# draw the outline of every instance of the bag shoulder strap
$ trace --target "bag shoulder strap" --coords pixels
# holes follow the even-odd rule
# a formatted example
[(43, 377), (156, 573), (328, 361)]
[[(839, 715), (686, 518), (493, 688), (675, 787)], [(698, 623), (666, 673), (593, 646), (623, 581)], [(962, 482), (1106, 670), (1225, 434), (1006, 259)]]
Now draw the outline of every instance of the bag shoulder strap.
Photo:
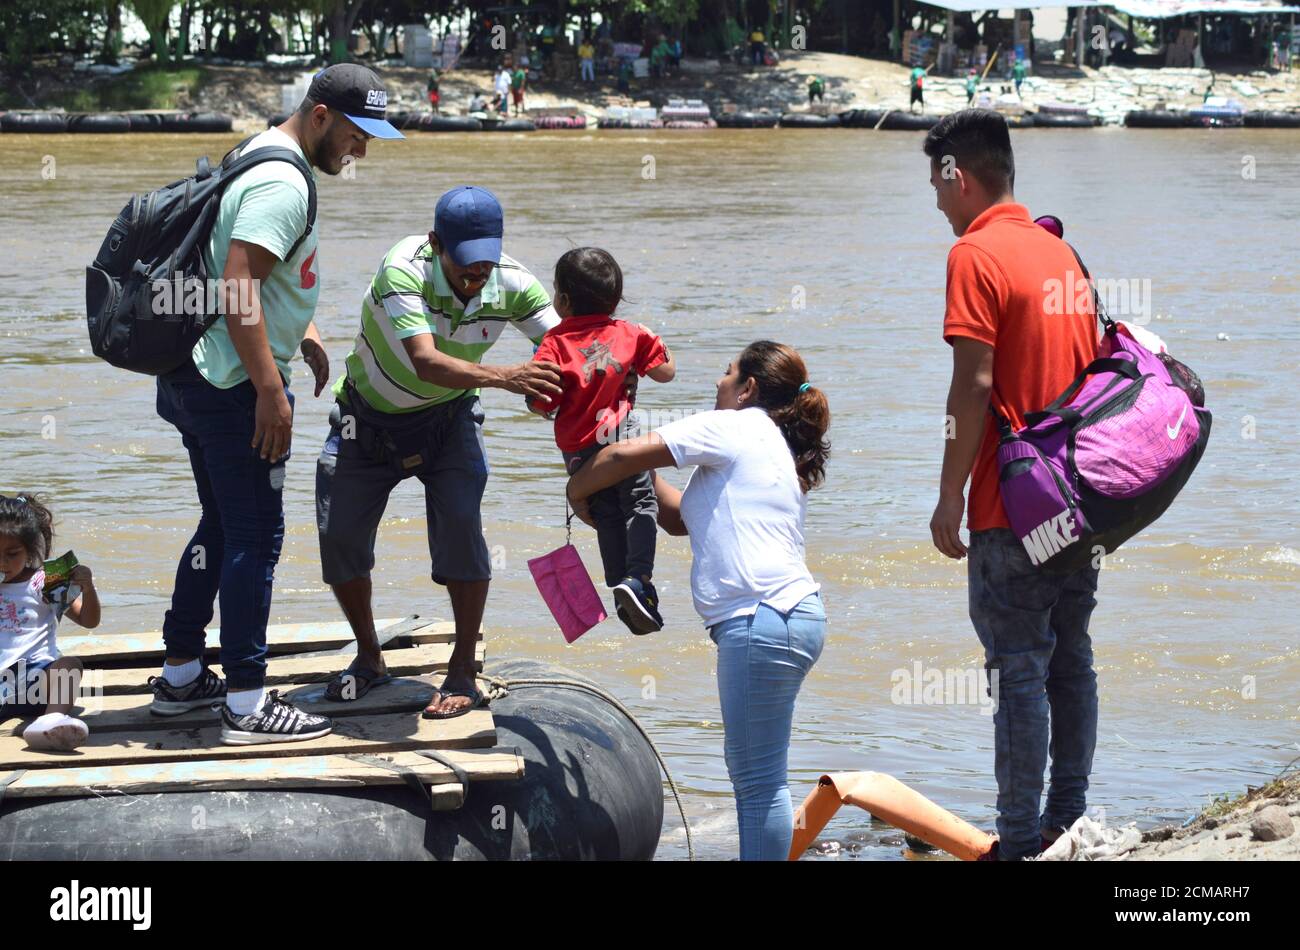
[[(308, 195), (307, 221), (304, 230), (286, 254), (285, 260), (292, 258), (302, 243), (313, 232), (317, 211), (317, 200), (316, 183), (310, 168), (301, 155), (291, 149), (281, 146), (263, 146), (245, 155), (243, 150), (255, 136), (250, 136), (225, 155), (220, 163), (221, 175), (220, 191), (224, 193), (225, 188), (239, 176), (250, 169), (268, 161), (284, 161), (296, 167), (303, 176), (306, 183)], [(199, 177), (203, 176), (207, 161), (204, 157), (199, 164)]]
[(1084, 276), (1088, 281), (1093, 295), (1095, 311), (1098, 318), (1102, 323), (1105, 332), (1115, 332), (1117, 328), (1115, 323), (1107, 313), (1103, 302), (1096, 288), (1090, 273), (1076, 248), (1070, 242), (1065, 242), (1070, 249)]

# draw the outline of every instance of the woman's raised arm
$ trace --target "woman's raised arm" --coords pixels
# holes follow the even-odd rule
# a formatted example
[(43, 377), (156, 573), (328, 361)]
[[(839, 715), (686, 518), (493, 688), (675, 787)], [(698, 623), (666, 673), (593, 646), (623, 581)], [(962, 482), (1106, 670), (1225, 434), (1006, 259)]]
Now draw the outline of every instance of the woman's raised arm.
[(637, 438), (612, 444), (589, 459), (568, 481), (567, 494), (576, 514), (586, 523), (591, 524), (587, 509), (586, 499), (596, 492), (612, 486), (637, 473), (667, 466), (675, 466), (675, 461), (668, 447), (656, 433), (652, 432)]

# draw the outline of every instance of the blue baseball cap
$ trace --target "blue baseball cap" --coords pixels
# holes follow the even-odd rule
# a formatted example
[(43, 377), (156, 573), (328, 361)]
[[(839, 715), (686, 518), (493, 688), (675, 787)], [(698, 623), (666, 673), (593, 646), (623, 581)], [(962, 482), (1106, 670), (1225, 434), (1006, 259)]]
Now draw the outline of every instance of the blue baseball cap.
[(435, 210), (434, 234), (457, 265), (464, 267), (480, 262), (499, 263), (502, 251), (503, 223), (503, 210), (496, 196), (485, 188), (463, 184), (441, 195)]
[(384, 86), (376, 73), (366, 67), (356, 64), (347, 63), (330, 66), (315, 75), (306, 96), (310, 101), (324, 105), (341, 113), (364, 132), (376, 138), (387, 139), (401, 139), (405, 136), (386, 120), (387, 93)]

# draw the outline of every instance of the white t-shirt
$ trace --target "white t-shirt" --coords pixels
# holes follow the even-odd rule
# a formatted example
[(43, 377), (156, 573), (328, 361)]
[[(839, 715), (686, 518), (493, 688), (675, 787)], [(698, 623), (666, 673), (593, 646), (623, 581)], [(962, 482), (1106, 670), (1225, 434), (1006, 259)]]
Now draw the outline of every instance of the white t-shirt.
[(58, 619), (55, 607), (44, 600), (42, 593), (45, 582), (45, 572), (37, 569), (28, 581), (15, 583), (0, 583), (0, 671), (6, 670), (23, 659), (29, 663), (50, 662), (58, 658), (56, 635)]
[(503, 69), (497, 74), (495, 82), (495, 92), (501, 95), (508, 95), (511, 88), (511, 73), (507, 70)]
[(695, 608), (708, 627), (734, 617), (753, 614), (762, 603), (785, 613), (819, 588), (805, 565), (803, 528), (807, 498), (800, 488), (792, 455), (780, 430), (763, 409), (755, 407), (741, 410), (712, 410), (673, 422), (656, 430), (673, 455), (676, 466), (696, 465), (682, 497), (681, 512), (693, 548), (692, 589)]

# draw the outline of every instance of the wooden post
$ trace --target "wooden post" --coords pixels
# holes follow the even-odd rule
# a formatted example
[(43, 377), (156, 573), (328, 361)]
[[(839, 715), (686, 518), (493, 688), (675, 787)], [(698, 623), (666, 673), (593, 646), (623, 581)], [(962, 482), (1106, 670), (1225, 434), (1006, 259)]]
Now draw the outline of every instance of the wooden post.
[(1084, 45), (1086, 41), (1086, 7), (1078, 7), (1076, 17), (1076, 65), (1081, 69), (1084, 64)]

